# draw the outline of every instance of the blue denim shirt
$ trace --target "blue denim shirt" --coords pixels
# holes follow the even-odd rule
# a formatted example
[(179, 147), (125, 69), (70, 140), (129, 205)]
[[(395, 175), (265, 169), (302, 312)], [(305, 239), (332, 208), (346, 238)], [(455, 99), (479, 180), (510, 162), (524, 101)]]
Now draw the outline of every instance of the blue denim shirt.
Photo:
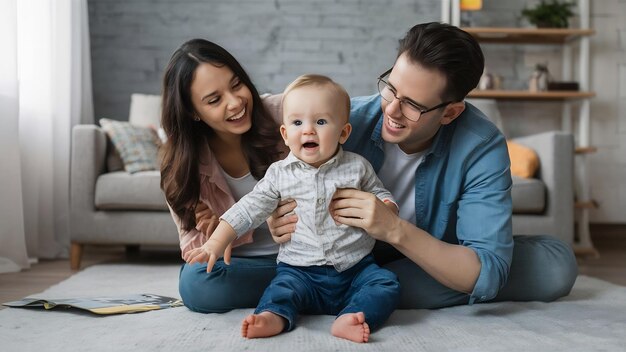
[[(416, 226), (443, 241), (468, 247), (475, 251), (481, 263), (481, 268), (479, 276), (469, 300), (469, 304), (488, 300), (494, 297), (507, 280), (513, 249), (512, 227), (511, 220), (512, 212), (510, 162), (505, 139), (498, 129), (475, 107), (467, 102), (465, 111), (450, 124), (441, 126), (415, 175), (415, 198)], [(381, 133), (383, 118), (379, 95), (353, 98), (350, 120), (354, 130), (343, 148), (362, 155), (371, 162), (377, 173), (380, 169), (385, 158)]]

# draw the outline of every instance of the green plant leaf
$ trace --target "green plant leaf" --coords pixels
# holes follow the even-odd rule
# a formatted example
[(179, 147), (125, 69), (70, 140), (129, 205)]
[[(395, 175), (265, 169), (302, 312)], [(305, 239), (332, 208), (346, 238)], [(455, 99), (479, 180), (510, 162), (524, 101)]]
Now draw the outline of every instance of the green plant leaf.
[(521, 13), (523, 17), (527, 18), (530, 23), (540, 27), (566, 28), (569, 24), (568, 19), (575, 14), (572, 10), (576, 3), (571, 2), (560, 2), (557, 0), (552, 0), (549, 2), (542, 0), (535, 6), (536, 7), (523, 9)]

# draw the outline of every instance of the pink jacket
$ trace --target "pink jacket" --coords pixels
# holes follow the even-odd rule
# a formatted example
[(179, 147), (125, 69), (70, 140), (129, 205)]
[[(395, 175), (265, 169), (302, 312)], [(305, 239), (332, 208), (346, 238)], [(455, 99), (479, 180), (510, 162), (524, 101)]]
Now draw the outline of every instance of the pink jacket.
[[(207, 205), (213, 213), (210, 219), (210, 224), (208, 228), (208, 233), (212, 233), (219, 223), (220, 216), (233, 205), (235, 201), (223, 175), (217, 159), (213, 155), (207, 143), (206, 147), (202, 153), (200, 159), (199, 167), (200, 179), (200, 201)], [(181, 254), (183, 256), (190, 250), (200, 247), (205, 243), (208, 238), (202, 232), (195, 228), (188, 231), (182, 229), (180, 218), (170, 208), (170, 212), (178, 229), (180, 242)], [(252, 233), (252, 229), (233, 242), (233, 247), (253, 242)]]
[[(207, 141), (205, 150), (201, 153), (199, 169), (201, 190), (200, 188), (200, 201), (206, 204), (213, 213), (210, 220), (210, 224), (208, 228), (208, 233), (212, 233), (219, 223), (219, 219), (235, 202), (229, 187), (222, 173), (221, 168), (217, 160), (213, 155), (209, 147)], [(178, 229), (181, 253), (183, 257), (188, 251), (202, 246), (208, 239), (201, 231), (194, 229), (188, 231), (182, 230), (180, 218), (170, 208), (170, 212)], [(280, 124), (282, 120), (282, 113), (281, 104), (282, 94), (263, 96), (263, 103), (272, 117)], [(247, 232), (233, 242), (233, 247), (253, 242), (252, 234), (253, 230)], [(287, 155), (287, 148), (283, 145), (283, 153), (282, 158)]]

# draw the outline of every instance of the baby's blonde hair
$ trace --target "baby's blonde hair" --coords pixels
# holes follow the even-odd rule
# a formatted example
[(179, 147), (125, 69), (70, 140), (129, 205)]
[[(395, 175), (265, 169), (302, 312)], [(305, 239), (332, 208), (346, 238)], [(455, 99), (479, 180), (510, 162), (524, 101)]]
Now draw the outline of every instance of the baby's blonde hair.
[(329, 86), (330, 89), (334, 91), (333, 95), (341, 104), (345, 109), (345, 121), (348, 122), (350, 113), (350, 97), (346, 90), (340, 85), (327, 76), (316, 74), (306, 74), (298, 77), (286, 87), (283, 93), (281, 104), (282, 105), (287, 95), (295, 89), (310, 86)]

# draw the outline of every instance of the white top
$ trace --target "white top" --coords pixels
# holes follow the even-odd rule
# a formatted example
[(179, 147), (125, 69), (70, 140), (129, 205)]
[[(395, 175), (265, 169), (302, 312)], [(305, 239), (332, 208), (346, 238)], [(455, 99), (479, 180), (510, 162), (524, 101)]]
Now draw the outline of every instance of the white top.
[(384, 143), (384, 149), (385, 159), (378, 173), (378, 176), (384, 184), (393, 195), (399, 206), (399, 217), (413, 224), (416, 224), (415, 201), (415, 175), (418, 167), (424, 159), (425, 152), (420, 152), (412, 154), (407, 154), (401, 150), (398, 144)]
[(280, 199), (293, 198), (298, 203), (295, 212), (299, 218), (290, 241), (280, 245), (277, 261), (296, 266), (310, 266), (333, 265), (337, 271), (343, 271), (350, 268), (371, 252), (375, 241), (363, 229), (335, 223), (329, 213), (328, 207), (333, 195), (338, 188), (354, 188), (373, 193), (380, 199), (394, 201), (392, 194), (385, 189), (373, 170), (372, 166), (362, 157), (356, 154), (340, 150), (336, 155), (317, 169), (299, 160), (291, 153), (283, 160), (273, 163), (268, 169), (264, 178), (258, 182), (253, 191), (244, 196), (232, 207), (222, 215), (221, 219), (227, 221), (234, 229), (238, 236), (264, 222), (276, 207)]
[[(277, 253), (279, 247), (277, 243), (273, 241), (272, 237), (266, 222), (263, 222), (253, 233), (254, 242), (233, 248), (232, 255), (246, 257), (266, 255), (272, 255)], [(235, 201), (237, 201), (247, 194), (252, 191), (257, 182), (257, 180), (249, 173), (239, 178), (232, 177), (225, 172), (222, 172), (229, 187)]]

